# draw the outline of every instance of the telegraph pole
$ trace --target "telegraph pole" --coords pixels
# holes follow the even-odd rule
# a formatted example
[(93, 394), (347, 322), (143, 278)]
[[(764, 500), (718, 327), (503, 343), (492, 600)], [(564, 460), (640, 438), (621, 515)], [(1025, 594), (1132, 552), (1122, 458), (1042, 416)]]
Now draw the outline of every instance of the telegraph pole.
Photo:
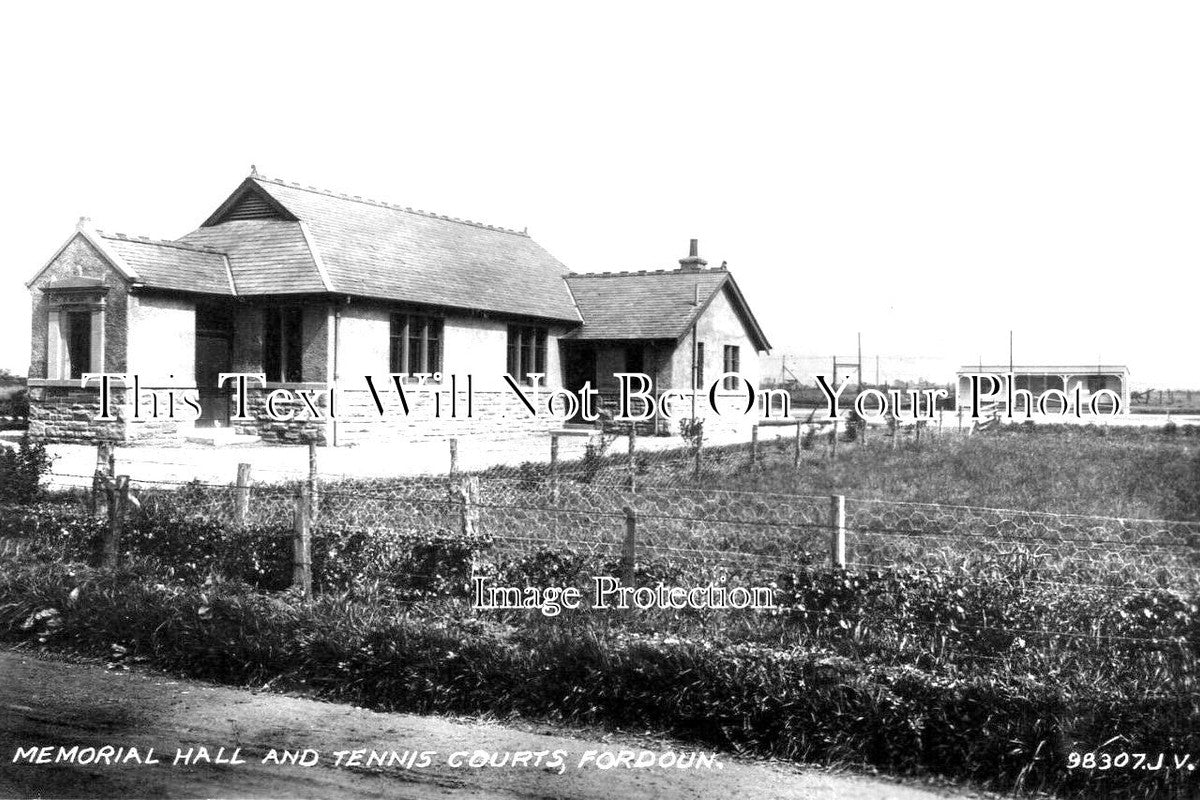
[(862, 354), (862, 342), (861, 331), (857, 335), (857, 358), (858, 390), (861, 394), (863, 387)]

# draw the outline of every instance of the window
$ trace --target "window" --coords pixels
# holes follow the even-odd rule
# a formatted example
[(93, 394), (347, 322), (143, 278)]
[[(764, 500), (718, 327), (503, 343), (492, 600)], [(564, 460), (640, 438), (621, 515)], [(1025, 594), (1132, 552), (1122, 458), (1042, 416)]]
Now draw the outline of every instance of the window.
[(442, 371), (442, 358), (443, 320), (426, 316), (396, 313), (391, 315), (389, 360), (390, 372), (398, 374), (435, 373)]
[[(731, 373), (735, 373), (739, 371), (740, 367), (740, 347), (732, 345), (726, 345), (724, 348), (724, 372)], [(734, 377), (727, 377), (724, 381), (724, 388), (727, 390), (734, 390), (738, 389), (739, 385), (738, 379)]]
[(524, 383), (533, 383), (532, 379), (527, 376), (532, 373), (545, 373), (547, 362), (547, 329), (538, 327), (509, 325), (508, 329), (507, 352), (507, 373)]
[(70, 311), (63, 315), (65, 323), (66, 362), (62, 372), (69, 378), (80, 378), (84, 372), (90, 372), (91, 350), (91, 311)]
[(703, 342), (697, 342), (695, 353), (695, 382), (694, 389), (702, 389), (704, 385), (704, 357), (705, 351)]
[(105, 287), (89, 284), (82, 286), (51, 287), (47, 292), (48, 310), (46, 374), (48, 378), (61, 380), (81, 378), (85, 373), (104, 371)]
[(302, 381), (302, 310), (298, 307), (273, 307), (266, 310), (264, 333), (264, 371), (268, 382), (287, 382), (294, 383)]

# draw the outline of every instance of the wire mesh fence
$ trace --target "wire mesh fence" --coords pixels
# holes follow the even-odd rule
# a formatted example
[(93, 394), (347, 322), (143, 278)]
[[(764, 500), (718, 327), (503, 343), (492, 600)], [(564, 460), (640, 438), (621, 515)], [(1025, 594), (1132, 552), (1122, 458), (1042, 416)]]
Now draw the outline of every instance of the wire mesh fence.
[[(825, 496), (660, 486), (630, 471), (600, 479), (575, 469), (527, 469), (508, 476), (492, 472), (418, 476), (367, 481), (311, 479), (286, 483), (221, 484), (130, 479), (135, 514), (163, 514), (290, 531), (298, 513), (298, 487), (308, 484), (311, 495), (304, 508), (315, 530), (339, 528), (424, 534), (465, 531), (487, 537), (497, 559), (553, 549), (614, 557), (622, 556), (631, 518), (634, 522), (638, 557), (643, 560), (668, 562), (705, 576), (826, 564), (885, 569), (904, 567), (1004, 572), (1089, 585), (1193, 590), (1200, 586), (1200, 523), (1061, 514), (1004, 509), (846, 498), (841, 520)], [(79, 476), (81, 506), (87, 506), (90, 476)], [(833, 553), (835, 535), (844, 536), (844, 557)]]
[[(1190, 677), (1195, 653), (1194, 609), (1200, 586), (1200, 522), (1041, 513), (1009, 509), (660, 484), (616, 460), (593, 472), (569, 461), (511, 468), (358, 480), (313, 474), (297, 481), (257, 481), (242, 469), (227, 483), (130, 478), (125, 512), (134, 527), (149, 519), (191, 520), (228, 529), (214, 568), (236, 572), (238, 559), (256, 562), (242, 574), (271, 585), (326, 592), (326, 580), (351, 578), (335, 563), (365, 549), (404, 576), (405, 597), (462, 597), (472, 575), (536, 580), (536, 566), (568, 557), (588, 566), (581, 575), (612, 574), (631, 586), (773, 586), (785, 602), (778, 622), (745, 623), (759, 635), (770, 625), (780, 641), (836, 641), (853, 651), (887, 646), (916, 658), (932, 649), (953, 650), (959, 659), (1002, 659), (1088, 658), (1106, 670), (1113, 654)], [(82, 515), (111, 503), (110, 482), (77, 474), (71, 503)], [(426, 547), (431, 542), (469, 543), (470, 558), (449, 568), (436, 560), (448, 550)], [(688, 625), (726, 637), (731, 616), (688, 616)], [(730, 447), (731, 460), (744, 466), (773, 454)], [(201, 579), (210, 566), (183, 564)], [(171, 560), (175, 552), (159, 547), (154, 556)], [(11, 546), (0, 528), (0, 556)], [(643, 625), (681, 624), (656, 618)], [(1195, 685), (1179, 677), (1181, 692)]]

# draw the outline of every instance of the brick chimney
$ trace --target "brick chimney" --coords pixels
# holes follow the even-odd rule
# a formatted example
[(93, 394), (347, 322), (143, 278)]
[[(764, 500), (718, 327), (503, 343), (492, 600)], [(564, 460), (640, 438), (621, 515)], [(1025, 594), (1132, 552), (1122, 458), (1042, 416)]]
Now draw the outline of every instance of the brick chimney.
[(689, 256), (679, 260), (680, 266), (680, 271), (695, 271), (707, 266), (707, 261), (699, 257), (698, 252), (698, 239), (691, 239), (690, 242)]

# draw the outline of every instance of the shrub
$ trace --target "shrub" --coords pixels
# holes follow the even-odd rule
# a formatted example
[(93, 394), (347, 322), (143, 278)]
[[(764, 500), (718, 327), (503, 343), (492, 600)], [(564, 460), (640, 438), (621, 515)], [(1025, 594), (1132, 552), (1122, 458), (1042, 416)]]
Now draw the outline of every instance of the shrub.
[(339, 526), (320, 526), (313, 533), (312, 549), (314, 586), (319, 590), (327, 592), (347, 592), (354, 596), (394, 602), (446, 597), (462, 597), (468, 593), (473, 564), (481, 551), (491, 545), (486, 537), (467, 537), (442, 531), (430, 534), (389, 529), (369, 529)]
[(29, 415), (29, 399), (27, 387), (21, 385), (4, 385), (3, 378), (6, 376), (0, 375), (0, 417), (10, 417), (22, 420), (27, 419)]
[[(491, 541), (483, 537), (468, 538), (444, 532), (426, 533), (347, 526), (319, 525), (312, 530), (311, 551), (314, 588), (320, 591), (338, 592), (390, 602), (430, 598), (463, 596), (469, 587), (472, 564)], [(198, 586), (213, 577), (241, 582), (267, 591), (288, 588), (292, 578), (292, 532), (290, 526), (264, 525), (235, 526), (210, 518), (191, 515), (177, 508), (151, 504), (147, 509), (130, 514), (120, 542), (123, 560), (149, 559), (158, 564), (159, 577)], [(34, 506), (12, 506), (0, 509), (0, 536), (24, 539), (39, 554), (52, 558), (98, 563), (107, 522), (75, 506), (42, 504)]]
[(518, 466), (519, 486), (522, 490), (533, 491), (543, 484), (549, 475), (550, 469), (548, 464), (527, 461), (522, 463)]
[(863, 430), (866, 426), (866, 421), (855, 408), (848, 414), (846, 420), (845, 429), (843, 435), (843, 441), (848, 442), (853, 442), (858, 441), (861, 436)]
[[(899, 773), (933, 772), (1012, 792), (1050, 791), (1080, 797), (1184, 796), (1192, 777), (1185, 769), (1147, 772), (1067, 770), (1066, 756), (1073, 751), (1137, 749), (1145, 752), (1186, 753), (1200, 750), (1200, 721), (1193, 697), (1079, 670), (1018, 671), (986, 660), (960, 670), (891, 664), (876, 658), (847, 659), (813, 643), (797, 646), (721, 642), (705, 637), (636, 636), (587, 619), (509, 628), (480, 621), (465, 610), (398, 616), (369, 605), (331, 596), (307, 605), (254, 593), (242, 584), (217, 582), (201, 588), (162, 582), (136, 563), (116, 574), (67, 565), (22, 562), (0, 574), (0, 639), (64, 645), (107, 657), (116, 643), (131, 655), (196, 678), (304, 689), (322, 697), (393, 711), (495, 714), (561, 718), (667, 732), (699, 744), (804, 761), (865, 764)], [(838, 603), (863, 587), (829, 586)]]
[(54, 560), (95, 561), (99, 556), (104, 532), (107, 528), (106, 522), (89, 514), (82, 507), (60, 504), (38, 503), (39, 504), (0, 506), (0, 538), (18, 539), (37, 556)]
[(704, 423), (703, 418), (686, 418), (680, 420), (680, 434), (682, 438), (686, 440), (689, 448), (693, 451), (702, 446), (703, 441)]
[(814, 441), (817, 434), (817, 428), (810, 426), (806, 427), (802, 435), (800, 445), (802, 450), (811, 450), (814, 445)]
[(27, 433), (21, 440), (18, 448), (0, 447), (0, 503), (20, 503), (25, 504), (34, 502), (39, 496), (41, 479), (50, 467), (51, 460), (43, 443), (32, 441)]
[(498, 579), (506, 585), (515, 586), (581, 586), (590, 574), (588, 567), (589, 558), (586, 554), (564, 552), (558, 549), (540, 548), (536, 551), (503, 562), (497, 566)]

